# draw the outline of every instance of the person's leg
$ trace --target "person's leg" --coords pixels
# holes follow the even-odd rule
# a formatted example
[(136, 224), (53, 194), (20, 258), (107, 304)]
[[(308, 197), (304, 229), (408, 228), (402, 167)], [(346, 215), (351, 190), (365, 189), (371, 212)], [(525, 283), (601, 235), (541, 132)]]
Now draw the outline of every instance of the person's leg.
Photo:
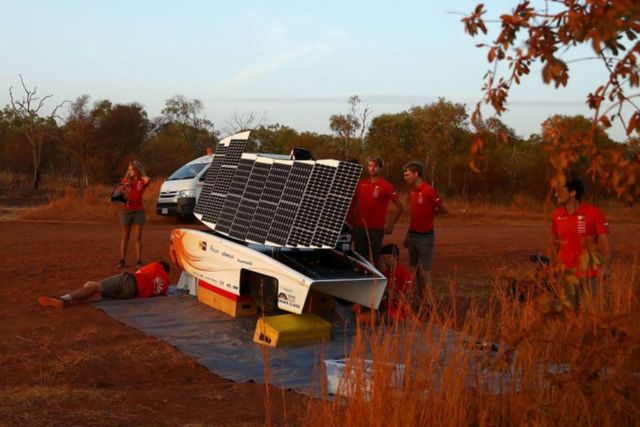
[(142, 233), (143, 225), (139, 224), (136, 224), (132, 226), (134, 237), (135, 251), (137, 264), (141, 264), (142, 240)]
[(356, 252), (369, 261), (371, 256), (369, 245), (369, 236), (366, 229), (358, 227), (356, 227), (353, 232), (354, 248)]
[(419, 247), (417, 242), (416, 237), (413, 233), (409, 233), (407, 239), (407, 246), (409, 254), (410, 265), (411, 269), (413, 286), (410, 292), (414, 307), (416, 309), (419, 305), (423, 284), (419, 261), (420, 261)]
[(94, 299), (94, 296), (100, 295), (103, 289), (100, 282), (89, 281), (84, 284), (83, 287), (76, 289), (68, 293), (58, 297), (41, 296), (38, 300), (39, 304), (43, 306), (48, 306), (56, 308), (64, 308), (66, 304), (74, 302), (87, 302)]
[(111, 276), (100, 281), (102, 288), (102, 295), (108, 298), (121, 299), (134, 298), (137, 294), (137, 288), (134, 275), (128, 272), (124, 272)]
[(135, 247), (136, 257), (136, 267), (142, 267), (142, 259), (141, 255), (142, 249), (142, 234), (143, 226), (146, 221), (145, 217), (145, 213), (142, 209), (141, 211), (136, 211), (133, 216), (133, 227)]
[(415, 258), (417, 258), (416, 267), (416, 278), (418, 293), (417, 297), (420, 304), (424, 304), (427, 294), (427, 287), (431, 286), (431, 275), (430, 271), (431, 267), (431, 261), (433, 252), (434, 236), (433, 234), (421, 234), (412, 236)]
[(84, 286), (73, 291), (68, 294), (72, 301), (81, 300), (79, 301), (88, 299), (97, 293), (102, 293), (103, 288), (100, 282), (93, 281), (89, 281), (84, 284)]
[(374, 265), (378, 268), (380, 268), (380, 253), (382, 246), (384, 235), (384, 230), (370, 230), (370, 244), (372, 257)]
[(431, 286), (431, 267), (434, 245), (434, 234), (428, 234), (420, 237), (419, 249), (420, 257), (420, 267), (421, 272), (424, 282), (425, 286)]
[(123, 263), (125, 259), (128, 245), (129, 238), (131, 230), (131, 226), (129, 225), (121, 225), (121, 229), (120, 250), (120, 259), (121, 263)]

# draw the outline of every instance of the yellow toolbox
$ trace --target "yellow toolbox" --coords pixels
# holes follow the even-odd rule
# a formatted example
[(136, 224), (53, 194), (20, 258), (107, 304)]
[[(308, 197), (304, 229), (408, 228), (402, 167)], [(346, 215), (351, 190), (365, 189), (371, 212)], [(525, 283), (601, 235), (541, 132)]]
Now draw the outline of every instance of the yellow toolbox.
[(308, 312), (300, 315), (294, 314), (279, 315), (259, 318), (256, 327), (253, 340), (257, 343), (272, 347), (277, 347), (285, 345), (292, 345), (308, 343), (325, 339), (329, 339), (331, 330), (331, 323), (312, 313)]
[(239, 296), (223, 290), (209, 284), (199, 279), (197, 294), (199, 301), (213, 308), (223, 312), (233, 317), (248, 317), (257, 315), (257, 308), (254, 300), (250, 295), (244, 296)]

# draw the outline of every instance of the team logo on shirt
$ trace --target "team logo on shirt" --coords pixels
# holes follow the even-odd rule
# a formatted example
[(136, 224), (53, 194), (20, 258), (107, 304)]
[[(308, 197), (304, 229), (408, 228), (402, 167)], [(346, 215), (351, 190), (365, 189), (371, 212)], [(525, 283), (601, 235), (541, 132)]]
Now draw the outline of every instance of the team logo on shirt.
[(418, 192), (417, 204), (422, 205), (424, 202), (424, 196), (422, 192)]
[(160, 277), (156, 277), (153, 279), (154, 289), (154, 295), (160, 294), (163, 290), (164, 289), (165, 281)]
[(374, 188), (374, 190), (372, 196), (374, 198), (378, 198), (380, 193), (380, 188), (377, 184)]
[(578, 233), (581, 234), (586, 234), (586, 219), (585, 215), (579, 214), (577, 218), (577, 225)]

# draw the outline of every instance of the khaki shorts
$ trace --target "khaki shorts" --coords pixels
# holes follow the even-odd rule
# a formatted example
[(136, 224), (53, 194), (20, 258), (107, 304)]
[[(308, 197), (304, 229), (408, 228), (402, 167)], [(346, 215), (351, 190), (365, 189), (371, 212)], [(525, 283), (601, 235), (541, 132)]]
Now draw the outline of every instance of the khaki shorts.
[(131, 211), (129, 210), (123, 209), (121, 213), (121, 217), (120, 221), (121, 225), (126, 226), (137, 225), (141, 225), (145, 224), (145, 212), (142, 210)]
[(431, 264), (434, 248), (434, 234), (432, 231), (427, 233), (420, 233), (409, 231), (408, 236), (408, 248), (411, 268), (415, 268), (420, 263), (425, 271), (431, 270)]
[(134, 275), (128, 272), (122, 272), (122, 273), (109, 277), (100, 281), (102, 288), (102, 295), (109, 298), (122, 299), (135, 298), (137, 295), (137, 285)]

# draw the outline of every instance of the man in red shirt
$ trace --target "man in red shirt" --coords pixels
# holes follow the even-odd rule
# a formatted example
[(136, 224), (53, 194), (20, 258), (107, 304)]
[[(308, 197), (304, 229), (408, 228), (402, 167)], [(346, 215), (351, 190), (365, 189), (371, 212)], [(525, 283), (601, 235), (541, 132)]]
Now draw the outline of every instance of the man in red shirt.
[[(380, 250), (385, 232), (390, 235), (395, 224), (403, 212), (403, 207), (392, 185), (379, 175), (384, 162), (378, 157), (368, 159), (368, 169), (369, 177), (359, 181), (355, 191), (354, 226), (354, 231), (353, 235), (355, 251), (373, 261), (374, 265), (379, 266)], [(386, 216), (389, 202), (393, 202), (396, 207), (396, 214), (392, 221), (386, 225)]]
[(74, 302), (84, 302), (98, 300), (103, 296), (116, 299), (145, 298), (166, 294), (169, 286), (169, 278), (170, 266), (166, 261), (148, 263), (133, 273), (125, 272), (106, 278), (100, 281), (88, 281), (81, 287), (58, 297), (41, 296), (38, 301), (40, 305), (61, 308)]
[(389, 244), (381, 247), (381, 268), (385, 277), (387, 278), (387, 286), (380, 307), (381, 311), (386, 311), (389, 318), (396, 321), (404, 320), (408, 314), (411, 301), (408, 298), (410, 294), (412, 277), (411, 273), (405, 268), (398, 264), (400, 251), (397, 245), (393, 244)]
[[(574, 273), (581, 283), (575, 294), (574, 305), (578, 303), (580, 294), (585, 286), (588, 286), (590, 291), (595, 295), (598, 276), (608, 275), (612, 253), (611, 243), (608, 237), (609, 227), (604, 215), (598, 208), (581, 201), (584, 191), (583, 183), (579, 179), (570, 177), (565, 184), (555, 187), (555, 196), (559, 205), (552, 213), (552, 230), (559, 263), (561, 267), (568, 272)], [(601, 246), (601, 252), (597, 249)]]
[(405, 182), (411, 186), (410, 201), (411, 217), (409, 229), (404, 242), (409, 251), (411, 269), (416, 272), (416, 283), (418, 288), (415, 297), (421, 300), (424, 298), (424, 287), (431, 284), (431, 276), (430, 271), (434, 245), (434, 213), (447, 213), (448, 211), (444, 203), (434, 188), (424, 180), (424, 167), (418, 161), (411, 161), (403, 166), (403, 174)]

